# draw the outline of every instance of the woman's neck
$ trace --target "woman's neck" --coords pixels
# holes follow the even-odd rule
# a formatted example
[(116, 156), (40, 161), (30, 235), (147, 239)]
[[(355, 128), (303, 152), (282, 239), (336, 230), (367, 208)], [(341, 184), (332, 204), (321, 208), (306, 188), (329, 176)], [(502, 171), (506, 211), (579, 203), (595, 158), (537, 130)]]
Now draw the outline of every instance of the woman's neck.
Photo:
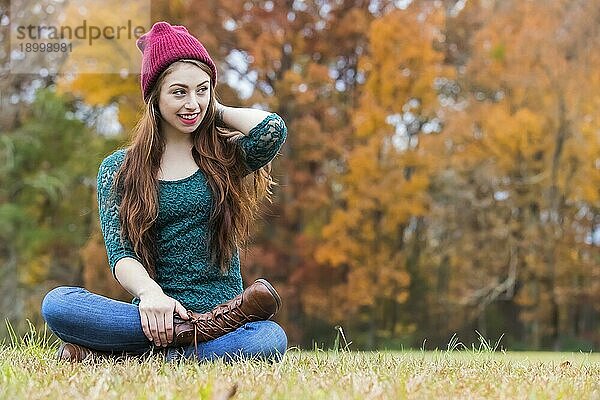
[(189, 153), (189, 152), (193, 146), (191, 134), (184, 134), (170, 126), (166, 124), (162, 125), (161, 128), (165, 138), (165, 151), (171, 153)]

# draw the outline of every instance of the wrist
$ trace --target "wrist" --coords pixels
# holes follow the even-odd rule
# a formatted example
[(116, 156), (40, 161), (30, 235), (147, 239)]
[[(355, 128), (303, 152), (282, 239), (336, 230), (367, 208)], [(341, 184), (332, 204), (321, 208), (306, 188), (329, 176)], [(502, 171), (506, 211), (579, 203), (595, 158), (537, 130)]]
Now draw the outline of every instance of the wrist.
[(139, 292), (137, 297), (141, 299), (144, 297), (159, 294), (164, 294), (164, 293), (161, 287), (157, 284), (156, 284), (141, 289)]

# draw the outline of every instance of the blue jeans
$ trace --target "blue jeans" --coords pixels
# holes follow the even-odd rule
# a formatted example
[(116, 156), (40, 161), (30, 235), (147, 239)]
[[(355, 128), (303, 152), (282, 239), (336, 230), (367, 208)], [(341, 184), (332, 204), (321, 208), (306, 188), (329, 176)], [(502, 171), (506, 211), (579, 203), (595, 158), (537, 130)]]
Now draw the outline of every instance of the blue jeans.
[[(145, 335), (141, 326), (138, 306), (99, 295), (80, 287), (61, 286), (54, 289), (47, 293), (42, 303), (41, 311), (44, 319), (51, 330), (64, 341), (81, 345), (95, 350), (138, 355), (150, 353), (155, 348)], [(212, 360), (218, 358), (229, 360), (254, 358), (271, 361), (280, 361), (287, 348), (287, 337), (282, 328), (273, 321), (257, 321), (248, 323), (234, 331), (211, 341), (199, 342), (197, 355), (194, 344), (184, 347), (169, 347), (166, 351), (166, 358), (170, 361), (182, 358), (191, 358), (195, 356), (200, 360)]]

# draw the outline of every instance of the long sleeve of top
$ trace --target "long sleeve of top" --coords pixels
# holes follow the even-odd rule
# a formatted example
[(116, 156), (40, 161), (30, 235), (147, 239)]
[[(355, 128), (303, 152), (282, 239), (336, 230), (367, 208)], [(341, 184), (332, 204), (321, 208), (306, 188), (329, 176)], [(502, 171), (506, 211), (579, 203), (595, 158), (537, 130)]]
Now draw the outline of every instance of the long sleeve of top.
[(284, 142), (287, 136), (287, 130), (283, 120), (276, 114), (273, 113), (268, 116), (256, 126), (249, 131), (248, 135), (241, 138), (237, 142), (243, 150), (246, 163), (250, 170), (254, 171), (259, 169), (267, 164), (274, 158)]
[[(197, 312), (205, 312), (241, 293), (242, 289), (239, 254), (235, 251), (228, 272), (223, 274), (217, 265), (211, 264), (208, 246), (209, 236), (209, 220), (213, 206), (213, 196), (204, 172), (199, 169), (187, 178), (171, 181), (159, 180), (158, 194), (159, 206), (157, 219), (154, 226), (158, 255), (156, 262), (156, 280), (166, 294), (178, 300), (187, 308)], [(116, 151), (104, 159), (98, 172), (98, 196), (100, 220), (110, 266), (113, 273), (116, 262), (123, 257), (132, 257), (139, 260), (128, 240), (121, 241), (120, 236), (119, 207), (119, 196), (112, 197), (110, 193), (113, 177), (125, 158), (126, 148)], [(274, 159), (288, 135), (283, 121), (277, 114), (270, 114), (238, 142), (244, 152), (244, 160), (250, 170), (257, 170)]]
[(124, 151), (118, 151), (104, 159), (99, 168), (97, 179), (97, 195), (99, 210), (101, 228), (106, 246), (109, 266), (114, 277), (114, 269), (117, 262), (124, 257), (130, 257), (140, 261), (140, 259), (135, 253), (129, 240), (126, 239), (122, 241), (120, 235), (119, 206), (121, 199), (119, 194), (111, 190), (115, 174), (123, 161), (124, 155)]

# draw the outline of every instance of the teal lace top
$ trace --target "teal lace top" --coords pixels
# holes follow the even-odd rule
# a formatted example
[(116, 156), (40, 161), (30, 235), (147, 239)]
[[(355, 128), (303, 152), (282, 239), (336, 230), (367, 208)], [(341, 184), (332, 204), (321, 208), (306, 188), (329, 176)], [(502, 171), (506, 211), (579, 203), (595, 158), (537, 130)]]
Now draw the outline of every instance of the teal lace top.
[[(211, 264), (208, 248), (208, 223), (212, 208), (212, 194), (205, 175), (200, 169), (193, 174), (177, 181), (159, 181), (159, 208), (155, 228), (157, 238), (158, 258), (156, 265), (156, 281), (167, 295), (180, 301), (185, 308), (198, 312), (205, 312), (224, 302), (229, 300), (242, 292), (239, 252), (235, 251), (228, 273), (223, 274), (216, 265)], [(99, 167), (97, 186), (100, 221), (107, 252), (109, 265), (113, 274), (116, 262), (125, 257), (129, 257), (141, 261), (132, 249), (131, 242), (120, 240), (119, 196), (110, 196), (114, 175), (124, 160), (126, 149), (120, 149), (105, 158)], [(243, 151), (245, 163), (250, 170), (255, 171), (269, 163), (276, 155), (286, 138), (287, 130), (283, 120), (276, 114), (270, 114), (245, 136), (237, 140)], [(139, 299), (133, 299), (133, 303), (139, 303)]]

